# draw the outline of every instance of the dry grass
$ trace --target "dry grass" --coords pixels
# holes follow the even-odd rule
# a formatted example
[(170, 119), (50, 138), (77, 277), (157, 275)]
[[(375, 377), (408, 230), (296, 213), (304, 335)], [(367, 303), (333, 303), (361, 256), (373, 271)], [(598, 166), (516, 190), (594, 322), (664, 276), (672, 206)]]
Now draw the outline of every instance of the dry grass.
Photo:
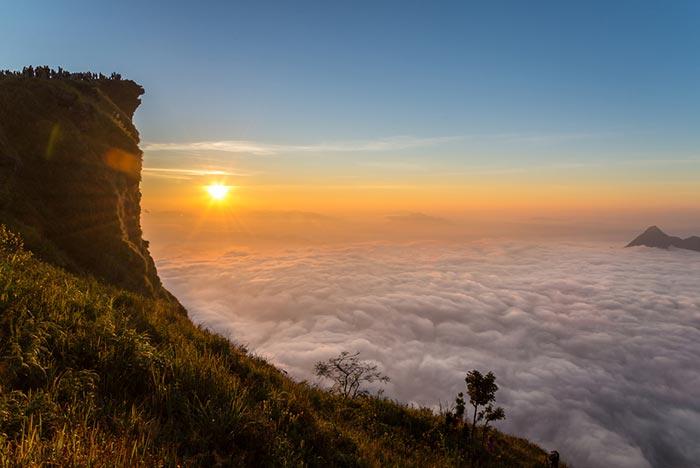
[[(425, 409), (411, 408), (377, 396), (346, 399), (309, 385), (292, 381), (277, 369), (220, 336), (195, 326), (168, 301), (150, 299), (67, 273), (33, 258), (13, 234), (0, 226), (0, 466), (371, 466), (468, 466), (463, 440), (446, 426), (443, 417)], [(530, 443), (495, 432), (498, 438), (493, 454), (480, 453), (481, 466), (543, 467), (545, 452)]]

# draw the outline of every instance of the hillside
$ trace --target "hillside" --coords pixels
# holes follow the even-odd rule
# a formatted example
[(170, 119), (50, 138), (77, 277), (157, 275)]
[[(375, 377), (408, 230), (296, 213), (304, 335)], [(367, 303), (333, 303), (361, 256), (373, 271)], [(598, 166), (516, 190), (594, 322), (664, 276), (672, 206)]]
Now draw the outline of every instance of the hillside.
[[(82, 76), (12, 76), (0, 77), (0, 225), (0, 248), (0, 466), (289, 466), (469, 466), (463, 430), (443, 416), (378, 397), (345, 398), (291, 379), (281, 371), (224, 338), (194, 325), (182, 312), (181, 306), (162, 288), (139, 226), (139, 185), (141, 157), (136, 130), (130, 122), (142, 89), (130, 81)], [(530, 442), (495, 432), (491, 449), (476, 448), (479, 466), (542, 467), (547, 453)]]

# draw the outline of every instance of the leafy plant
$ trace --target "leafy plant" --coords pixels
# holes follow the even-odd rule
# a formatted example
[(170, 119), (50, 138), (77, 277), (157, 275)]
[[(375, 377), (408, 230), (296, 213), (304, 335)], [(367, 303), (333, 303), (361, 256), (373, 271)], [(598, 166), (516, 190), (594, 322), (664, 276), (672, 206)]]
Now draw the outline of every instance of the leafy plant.
[(498, 389), (495, 379), (495, 375), (490, 371), (485, 375), (481, 374), (478, 370), (473, 370), (468, 372), (465, 380), (470, 403), (474, 409), (473, 414), (471, 440), (473, 445), (475, 438), (475, 431), (478, 415), (480, 420), (483, 418), (484, 414), (477, 415), (478, 407), (490, 404), (495, 400), (495, 394)]

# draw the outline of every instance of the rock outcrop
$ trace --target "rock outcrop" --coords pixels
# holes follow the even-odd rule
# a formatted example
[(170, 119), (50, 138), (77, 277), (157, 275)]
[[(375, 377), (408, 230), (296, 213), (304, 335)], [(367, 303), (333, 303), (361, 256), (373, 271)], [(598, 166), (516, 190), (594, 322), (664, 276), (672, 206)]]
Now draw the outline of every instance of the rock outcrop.
[(640, 246), (644, 246), (668, 249), (672, 247), (689, 250), (700, 251), (700, 237), (694, 236), (684, 239), (677, 237), (668, 235), (656, 226), (651, 226), (640, 235), (628, 244), (627, 247)]
[(139, 147), (139, 135), (131, 120), (144, 89), (133, 81), (117, 79), (60, 78), (5, 76), (0, 79), (0, 219), (21, 233), (28, 247), (39, 257), (75, 272), (92, 275), (111, 284), (150, 296), (172, 298), (162, 287), (140, 226), (140, 180), (142, 153)]

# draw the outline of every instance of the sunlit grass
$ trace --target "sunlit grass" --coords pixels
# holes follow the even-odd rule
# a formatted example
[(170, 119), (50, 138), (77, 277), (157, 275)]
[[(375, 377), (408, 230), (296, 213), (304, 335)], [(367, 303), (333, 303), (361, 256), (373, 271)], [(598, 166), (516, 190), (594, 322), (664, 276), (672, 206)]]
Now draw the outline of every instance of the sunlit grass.
[[(0, 435), (0, 466), (469, 466), (460, 439), (444, 432), (445, 419), (429, 410), (405, 406), (381, 397), (343, 398), (308, 384), (294, 382), (277, 369), (224, 338), (196, 326), (172, 304), (116, 289), (87, 278), (79, 278), (37, 260), (22, 249), (20, 240), (0, 226)], [(544, 462), (545, 452), (530, 443), (492, 431), (497, 437), (496, 452), (481, 460), (479, 466), (538, 467)]]

